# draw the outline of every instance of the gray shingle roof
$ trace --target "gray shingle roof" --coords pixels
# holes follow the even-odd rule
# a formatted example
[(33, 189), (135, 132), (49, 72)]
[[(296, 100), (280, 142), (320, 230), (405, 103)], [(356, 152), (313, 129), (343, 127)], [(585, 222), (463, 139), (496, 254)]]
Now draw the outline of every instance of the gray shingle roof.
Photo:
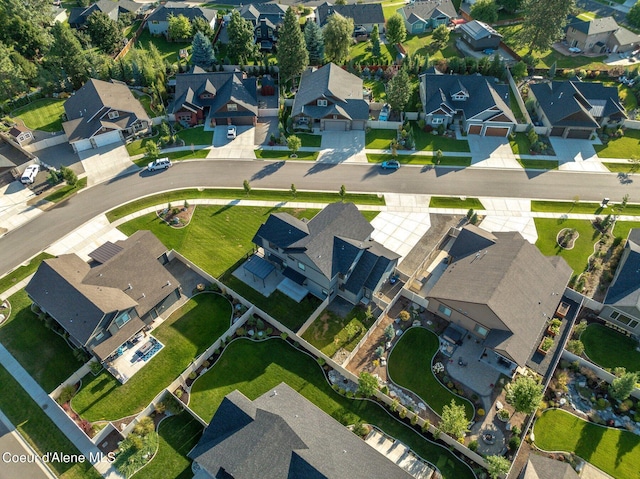
[[(71, 8), (68, 21), (69, 25), (76, 25), (80, 26), (86, 23), (88, 17), (95, 12), (102, 12), (117, 20), (120, 13), (137, 13), (143, 5), (131, 0), (120, 0), (116, 2), (109, 0), (100, 0), (85, 7), (75, 7)], [(118, 12), (114, 14), (114, 10)]]
[(183, 15), (192, 21), (196, 18), (201, 18), (205, 19), (210, 23), (216, 18), (217, 14), (216, 10), (204, 8), (197, 6), (189, 6), (179, 3), (169, 3), (159, 6), (147, 19), (148, 22), (159, 21), (163, 22), (168, 21), (170, 15), (176, 16)]
[[(458, 240), (462, 240), (465, 246), (459, 249), (465, 253), (452, 257), (452, 261), (428, 295), (445, 303), (449, 300), (458, 302), (485, 305), (505, 324), (505, 330), (497, 329), (492, 330), (485, 341), (486, 345), (511, 358), (519, 364), (524, 365), (537, 345), (538, 338), (544, 328), (546, 319), (544, 314), (551, 318), (561, 297), (554, 293), (562, 293), (572, 273), (571, 269), (564, 260), (551, 259), (542, 255), (538, 249), (527, 241), (517, 232), (495, 232), (490, 234), (496, 239), (492, 242), (487, 240), (487, 235), (479, 233), (476, 228), (466, 226), (456, 240), (451, 250), (455, 253)], [(472, 248), (474, 237), (478, 246)]]
[(272, 23), (275, 26), (282, 24), (284, 20), (284, 16), (286, 12), (286, 7), (277, 3), (268, 2), (270, 3), (249, 3), (240, 8), (239, 12), (242, 17), (251, 21), (255, 26), (260, 20), (265, 19)]
[[(292, 110), (292, 116), (303, 115), (318, 119), (335, 113), (349, 119), (364, 120), (368, 119), (369, 107), (363, 96), (363, 81), (358, 77), (344, 70), (332, 62), (316, 70), (308, 69), (302, 75), (299, 88), (294, 99)], [(322, 107), (317, 105), (316, 99), (327, 99), (327, 107)]]
[(529, 457), (522, 479), (579, 479), (580, 476), (573, 470), (570, 464), (532, 453)]
[(640, 43), (640, 36), (637, 34), (623, 27), (619, 27), (619, 29), (614, 32), (613, 35), (617, 44), (624, 46), (634, 44)]
[(251, 402), (238, 391), (231, 392), (223, 401), (196, 447), (188, 455), (213, 477), (232, 477), (236, 479), (254, 479), (260, 477), (272, 479), (340, 479), (348, 477), (354, 479), (370, 479), (374, 477), (384, 477), (402, 479), (412, 477), (287, 385), (283, 383)]
[(371, 24), (384, 24), (385, 20), (381, 3), (376, 3), (358, 4), (356, 3), (344, 5), (335, 5), (325, 2), (316, 7), (316, 16), (321, 27), (327, 22), (330, 15), (337, 13), (346, 18), (352, 18), (354, 21), (354, 25)]
[(408, 18), (413, 15), (417, 17), (421, 20), (426, 21), (432, 18), (444, 15), (451, 19), (457, 17), (457, 13), (451, 0), (417, 0), (412, 4), (407, 5), (399, 9), (404, 11), (404, 17)]
[(621, 306), (640, 307), (640, 229), (635, 228), (630, 230), (624, 250), (615, 274), (614, 279), (608, 289), (604, 303), (612, 305)]
[[(62, 124), (69, 142), (90, 138), (103, 128), (112, 128), (124, 130), (130, 127), (137, 121), (151, 121), (140, 102), (134, 97), (126, 85), (119, 83), (113, 83), (94, 79), (90, 79), (64, 103), (64, 108), (68, 121)], [(110, 120), (107, 115), (110, 110), (119, 111), (119, 117)]]
[(462, 32), (467, 34), (472, 38), (477, 40), (482, 39), (489, 36), (502, 38), (502, 35), (500, 34), (490, 26), (482, 22), (475, 20), (471, 21), (463, 24), (459, 27)]
[(609, 16), (586, 21), (575, 17), (569, 21), (566, 29), (573, 28), (587, 35), (593, 35), (605, 32), (613, 32), (619, 28), (617, 23), (613, 17)]
[(361, 290), (363, 286), (372, 289), (376, 286), (389, 264), (394, 260), (399, 258), (399, 255), (389, 250), (379, 243), (372, 240), (365, 242), (365, 250), (347, 281), (345, 285), (346, 290), (356, 294)]

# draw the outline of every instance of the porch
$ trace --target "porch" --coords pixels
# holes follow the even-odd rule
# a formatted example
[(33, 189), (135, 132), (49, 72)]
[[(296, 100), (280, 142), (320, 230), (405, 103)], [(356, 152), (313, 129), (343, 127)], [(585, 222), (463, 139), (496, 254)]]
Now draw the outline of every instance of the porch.
[(138, 334), (120, 346), (110, 357), (105, 360), (104, 365), (107, 370), (123, 384), (144, 367), (164, 346), (163, 344), (150, 334), (143, 332), (139, 332)]

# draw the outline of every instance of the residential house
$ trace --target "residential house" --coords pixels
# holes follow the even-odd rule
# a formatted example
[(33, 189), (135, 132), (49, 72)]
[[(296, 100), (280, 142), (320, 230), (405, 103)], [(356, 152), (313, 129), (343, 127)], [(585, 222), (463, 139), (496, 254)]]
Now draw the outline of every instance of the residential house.
[(526, 465), (518, 479), (579, 479), (580, 476), (574, 470), (569, 463), (556, 460), (543, 456), (531, 453)]
[(19, 145), (22, 146), (29, 143), (34, 139), (31, 131), (22, 124), (17, 123), (8, 131), (9, 138)]
[(517, 122), (513, 113), (510, 108), (510, 94), (508, 85), (498, 83), (496, 78), (479, 75), (442, 75), (434, 69), (420, 76), (420, 95), (424, 110), (426, 124), (436, 127), (440, 125), (446, 126), (459, 121), (463, 130), (470, 134), (485, 136), (508, 136), (515, 127)]
[(190, 73), (176, 75), (175, 99), (172, 110), (175, 120), (186, 126), (192, 126), (205, 123), (211, 126), (232, 124), (237, 125), (255, 125), (257, 121), (258, 110), (257, 93), (257, 78), (248, 78), (241, 72), (206, 72), (197, 66), (192, 69)]
[(132, 94), (126, 84), (119, 82), (107, 82), (100, 80), (90, 79), (64, 103), (64, 107), (67, 121), (63, 123), (63, 128), (69, 142), (76, 152), (121, 142), (130, 137), (139, 135), (149, 132), (151, 128), (151, 120), (142, 105)]
[(461, 35), (461, 39), (474, 51), (480, 51), (488, 49), (497, 50), (502, 40), (503, 36), (487, 24), (476, 20), (472, 20), (459, 26), (459, 31)]
[(614, 18), (610, 16), (588, 20), (582, 20), (574, 16), (569, 22), (565, 29), (566, 41), (570, 47), (576, 47), (586, 52), (600, 53), (617, 52), (627, 52), (637, 49), (640, 45), (640, 36), (623, 27), (619, 26)]
[(463, 336), (469, 335), (482, 342), (486, 353), (490, 351), (498, 356), (498, 362), (514, 373), (517, 366), (524, 367), (536, 350), (547, 327), (547, 320), (551, 319), (573, 272), (564, 259), (558, 256), (546, 257), (533, 245), (524, 239), (519, 232), (488, 232), (472, 225), (467, 225), (458, 232), (448, 252), (446, 267), (427, 294), (428, 310), (452, 323), (455, 327), (464, 331)]
[(456, 9), (451, 0), (411, 0), (403, 7), (398, 9), (397, 12), (404, 20), (407, 33), (412, 34), (416, 34), (425, 32), (435, 28), (440, 25), (448, 25), (457, 15)]
[(132, 0), (120, 0), (116, 1), (110, 0), (100, 0), (85, 7), (75, 7), (71, 8), (68, 20), (70, 26), (77, 29), (85, 27), (88, 17), (95, 12), (100, 12), (104, 13), (112, 20), (117, 22), (122, 14), (132, 14), (137, 15), (141, 10), (143, 5)]
[(389, 277), (397, 264), (399, 256), (371, 238), (374, 229), (353, 203), (333, 203), (326, 207), (309, 221), (300, 220), (286, 213), (274, 213), (260, 226), (252, 241), (264, 250), (264, 257), (279, 268), (285, 277), (321, 299), (338, 295), (356, 305), (362, 298), (371, 299)]
[(26, 291), (33, 302), (67, 332), (71, 343), (86, 350), (103, 362), (128, 341), (180, 299), (180, 284), (164, 266), (168, 261), (166, 248), (150, 231), (138, 231), (124, 241), (107, 242), (89, 254), (91, 261), (87, 263), (75, 254), (68, 254), (43, 261), (26, 287)]
[(68, 20), (68, 15), (66, 9), (65, 9), (60, 6), (54, 4), (53, 6), (52, 4), (52, 15), (53, 23), (62, 23)]
[(198, 6), (189, 6), (176, 2), (170, 2), (161, 5), (152, 13), (149, 16), (146, 23), (150, 33), (154, 35), (161, 35), (168, 36), (169, 17), (182, 15), (192, 21), (200, 17), (208, 22), (211, 28), (215, 28), (215, 24), (217, 17), (217, 11), (215, 10)]
[(325, 2), (316, 7), (315, 13), (315, 19), (318, 26), (323, 27), (327, 22), (329, 18), (332, 14), (337, 13), (343, 17), (353, 19), (355, 28), (362, 27), (369, 33), (373, 30), (374, 24), (378, 26), (379, 32), (384, 32), (385, 20), (381, 3), (366, 3), (357, 4), (357, 3), (342, 5), (335, 5)]
[(598, 82), (583, 82), (577, 79), (569, 81), (556, 81), (530, 84), (529, 91), (529, 98), (533, 99), (536, 113), (543, 125), (548, 127), (549, 136), (560, 136), (564, 138), (575, 138), (588, 139), (595, 134), (597, 128), (621, 124), (627, 117), (624, 107), (620, 103), (617, 87), (613, 86), (606, 86)]
[(283, 23), (286, 10), (285, 6), (275, 3), (251, 3), (241, 7), (239, 12), (241, 17), (251, 22), (254, 29), (254, 42), (259, 45), (261, 50), (271, 51), (277, 43), (278, 32)]
[(311, 127), (323, 130), (364, 130), (369, 116), (369, 106), (364, 97), (362, 79), (346, 71), (332, 62), (318, 69), (312, 68), (307, 69), (302, 75), (299, 87), (293, 102), (291, 117), (299, 123), (309, 124)]
[[(409, 479), (413, 476), (401, 468), (283, 382), (252, 401), (236, 390), (225, 396), (198, 443), (188, 454), (200, 479), (254, 479), (258, 477), (273, 479), (306, 478), (336, 479), (340, 478), (367, 479), (378, 477)], [(426, 474), (419, 477), (431, 477)]]
[(640, 229), (634, 228), (629, 231), (626, 243), (612, 282), (608, 288), (604, 302), (604, 306), (598, 316), (615, 327), (639, 338), (640, 336)]

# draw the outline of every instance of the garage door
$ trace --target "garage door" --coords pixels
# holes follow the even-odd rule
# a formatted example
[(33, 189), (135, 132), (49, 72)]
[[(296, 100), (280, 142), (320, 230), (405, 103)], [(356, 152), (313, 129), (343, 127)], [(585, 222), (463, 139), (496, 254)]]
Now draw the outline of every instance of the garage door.
[(324, 130), (329, 131), (345, 131), (346, 129), (346, 125), (347, 125), (346, 121), (340, 120), (326, 120), (324, 123)]
[(551, 129), (550, 136), (563, 136), (564, 132), (564, 128), (562, 127), (555, 127)]
[(478, 135), (481, 133), (482, 127), (481, 125), (471, 125), (469, 128), (468, 134), (474, 134)]
[(571, 129), (567, 135), (567, 138), (582, 139), (589, 139), (591, 135), (591, 130), (579, 130)]
[(509, 129), (510, 128), (498, 127), (487, 127), (485, 130), (485, 136), (497, 136), (504, 137), (508, 135)]
[(95, 144), (97, 148), (121, 141), (120, 132), (117, 130), (98, 135), (94, 137)]
[[(252, 116), (246, 116), (242, 117), (237, 117), (231, 118), (231, 124), (238, 125), (245, 125), (252, 126), (253, 124), (254, 117)], [(222, 123), (218, 123), (216, 124), (220, 124)]]
[(352, 121), (352, 122), (351, 126), (352, 130), (364, 130), (365, 128), (365, 121)]
[(86, 139), (87, 140), (81, 140), (73, 143), (74, 148), (77, 152), (82, 151), (84, 151), (92, 148), (92, 144), (90, 140)]

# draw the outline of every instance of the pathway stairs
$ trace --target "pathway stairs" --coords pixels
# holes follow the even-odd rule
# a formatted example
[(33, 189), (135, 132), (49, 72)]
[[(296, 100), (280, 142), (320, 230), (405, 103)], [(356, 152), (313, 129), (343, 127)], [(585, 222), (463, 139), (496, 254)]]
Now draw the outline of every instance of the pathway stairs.
[(412, 452), (408, 447), (401, 442), (390, 437), (381, 432), (376, 429), (373, 429), (366, 438), (365, 442), (417, 479), (434, 479), (438, 476), (435, 469), (426, 463)]

